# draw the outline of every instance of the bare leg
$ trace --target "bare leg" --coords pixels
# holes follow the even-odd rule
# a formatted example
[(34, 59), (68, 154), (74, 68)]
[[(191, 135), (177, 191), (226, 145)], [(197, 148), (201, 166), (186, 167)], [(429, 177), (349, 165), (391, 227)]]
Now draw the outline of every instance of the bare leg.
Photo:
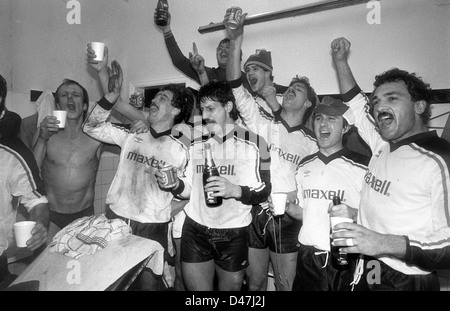
[(249, 260), (249, 265), (246, 270), (247, 279), (248, 283), (248, 291), (266, 291), (267, 289), (268, 270), (269, 262), (269, 248), (263, 249), (249, 248), (248, 256)]
[(298, 252), (279, 254), (271, 251), (270, 256), (272, 263), (274, 271), (275, 283), (277, 291), (292, 291), (292, 286), (296, 273), (296, 268), (297, 262)]
[(235, 272), (229, 272), (224, 270), (217, 266), (216, 265), (216, 270), (218, 278), (218, 285), (219, 291), (240, 291), (243, 283), (243, 281), (245, 274), (246, 269), (243, 269), (239, 271)]
[(185, 287), (181, 269), (181, 240), (181, 238), (174, 239), (176, 249), (175, 266), (175, 274), (176, 272), (175, 284), (174, 286), (176, 291), (185, 291), (186, 289)]
[(185, 280), (185, 286), (188, 291), (213, 291), (213, 284), (215, 272), (215, 265), (213, 260), (208, 261), (200, 263), (191, 263), (181, 262), (183, 279)]

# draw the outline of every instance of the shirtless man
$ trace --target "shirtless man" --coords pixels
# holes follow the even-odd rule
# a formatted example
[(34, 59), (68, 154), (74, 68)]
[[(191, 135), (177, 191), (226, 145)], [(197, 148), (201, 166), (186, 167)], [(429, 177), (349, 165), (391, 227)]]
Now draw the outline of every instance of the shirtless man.
[(82, 130), (82, 124), (88, 110), (89, 100), (87, 92), (78, 82), (71, 80), (65, 80), (56, 90), (56, 108), (67, 111), (66, 125), (64, 129), (59, 129), (56, 117), (52, 116), (46, 116), (40, 125), (39, 138), (33, 148), (34, 155), (40, 168), (48, 198), (50, 211), (50, 225), (48, 237), (50, 243), (56, 233), (74, 220), (86, 216), (94, 215), (94, 208), (93, 204), (96, 175), (102, 149), (102, 143), (86, 135)]

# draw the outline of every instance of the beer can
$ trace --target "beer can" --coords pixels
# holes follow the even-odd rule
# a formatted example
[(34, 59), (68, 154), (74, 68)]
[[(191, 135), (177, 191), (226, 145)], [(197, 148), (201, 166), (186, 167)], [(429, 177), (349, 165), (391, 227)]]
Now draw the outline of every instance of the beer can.
[(238, 7), (232, 7), (231, 10), (230, 15), (227, 21), (227, 25), (228, 25), (230, 29), (236, 29), (238, 26), (241, 19), (242, 11), (242, 9)]
[(170, 165), (168, 165), (161, 168), (160, 169), (161, 172), (165, 174), (165, 179), (164, 177), (165, 183), (162, 185), (165, 187), (170, 187), (175, 185), (176, 183), (176, 177), (175, 168)]

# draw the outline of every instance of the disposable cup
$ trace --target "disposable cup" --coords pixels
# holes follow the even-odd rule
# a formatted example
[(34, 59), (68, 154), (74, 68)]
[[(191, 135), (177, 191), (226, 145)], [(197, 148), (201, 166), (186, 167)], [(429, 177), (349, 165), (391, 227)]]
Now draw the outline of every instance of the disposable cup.
[(105, 44), (102, 42), (91, 42), (91, 48), (95, 51), (96, 57), (93, 59), (96, 61), (103, 61)]
[(276, 216), (283, 215), (285, 212), (286, 203), (287, 195), (286, 193), (272, 193), (271, 196), (271, 198), (274, 210), (273, 214)]
[(35, 227), (36, 223), (37, 222), (31, 221), (22, 221), (15, 223), (13, 226), (16, 243), (17, 247), (27, 247), (26, 243), (32, 236), (31, 232), (34, 227)]
[(66, 121), (67, 111), (63, 110), (54, 110), (53, 112), (52, 110), (52, 115), (58, 118), (56, 119), (60, 121), (59, 125), (58, 123), (59, 128), (64, 128), (65, 126)]

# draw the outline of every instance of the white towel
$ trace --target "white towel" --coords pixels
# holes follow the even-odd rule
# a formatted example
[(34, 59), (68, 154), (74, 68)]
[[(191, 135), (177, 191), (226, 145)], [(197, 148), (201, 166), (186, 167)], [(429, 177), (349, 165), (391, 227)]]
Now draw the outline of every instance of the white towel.
[(77, 219), (68, 225), (56, 234), (51, 243), (49, 248), (50, 252), (59, 252), (69, 257), (78, 258), (87, 255), (93, 254), (99, 250), (104, 249), (108, 244), (108, 242), (120, 237), (131, 234), (131, 227), (126, 224), (122, 219), (107, 219), (103, 213), (99, 215), (87, 216)]
[(55, 99), (52, 92), (48, 90), (46, 90), (42, 92), (42, 93), (36, 101), (38, 116), (37, 128), (39, 128), (40, 124), (44, 118), (48, 115), (51, 115), (52, 111), (55, 110)]

